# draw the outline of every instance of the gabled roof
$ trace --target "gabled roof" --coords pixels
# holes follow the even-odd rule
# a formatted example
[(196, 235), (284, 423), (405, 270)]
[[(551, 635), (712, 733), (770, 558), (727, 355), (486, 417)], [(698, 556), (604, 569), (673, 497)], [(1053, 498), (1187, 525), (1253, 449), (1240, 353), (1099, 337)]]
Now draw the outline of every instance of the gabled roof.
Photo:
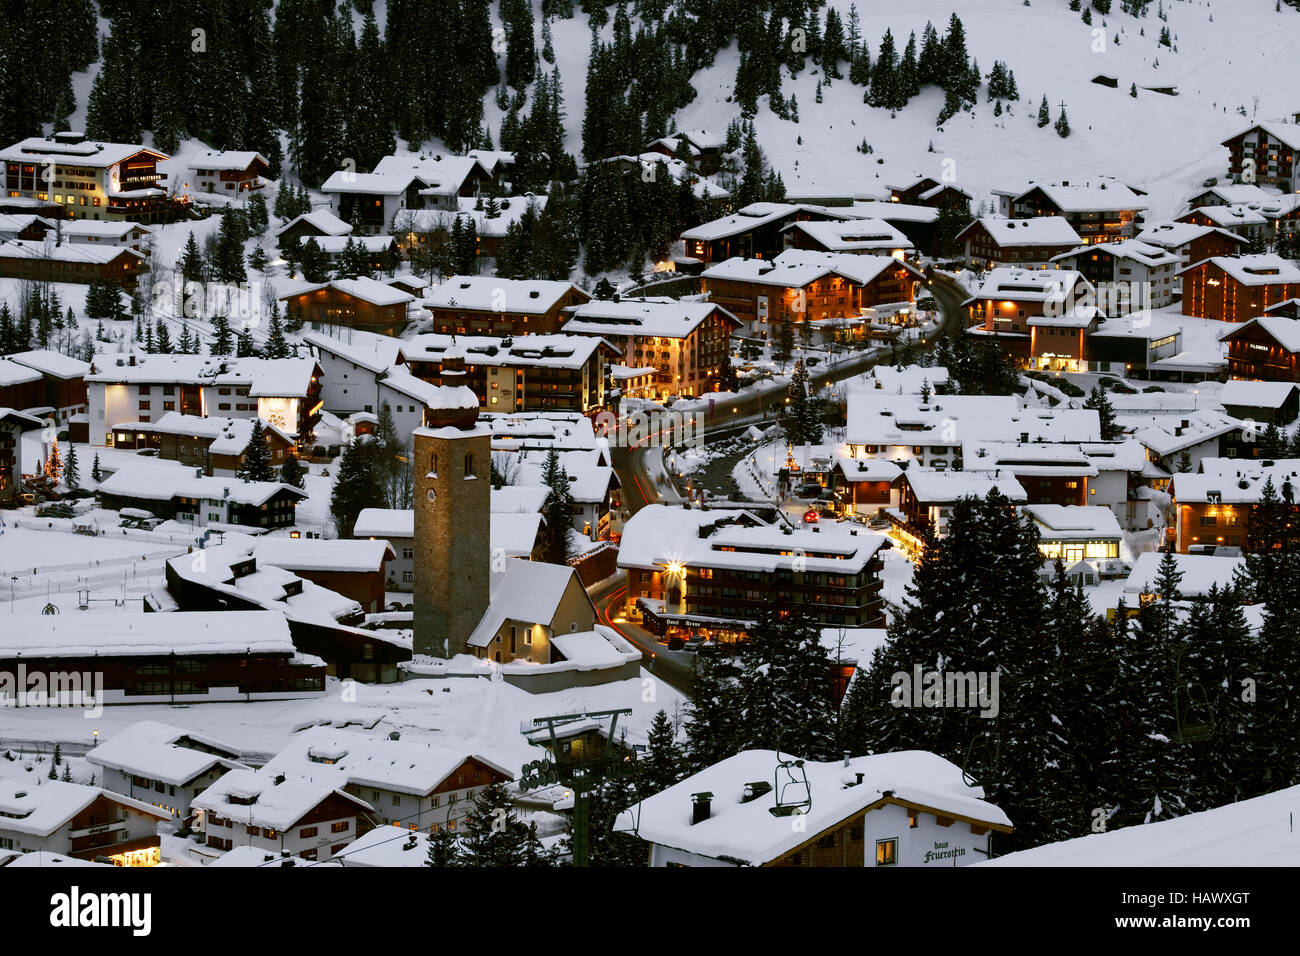
[(821, 215), (833, 219), (855, 218), (853, 213), (828, 207), (806, 204), (759, 202), (744, 207), (733, 214), (686, 230), (681, 234), (683, 239), (709, 241), (726, 238), (777, 222), (785, 218), (795, 216), (801, 212)]
[(793, 230), (800, 231), (831, 252), (864, 252), (876, 250), (892, 251), (896, 249), (913, 250), (913, 242), (896, 228), (882, 219), (850, 219), (839, 221), (820, 221), (812, 220), (798, 221), (785, 226), (782, 231), (788, 233)]
[(594, 300), (568, 310), (572, 316), (562, 327), (562, 332), (606, 336), (625, 336), (629, 335), (683, 338), (695, 331), (710, 315), (717, 313), (734, 324), (741, 324), (735, 315), (715, 303), (667, 299), (642, 299)]
[(1235, 380), (1231, 380), (1224, 385), (1219, 397), (1220, 403), (1226, 407), (1231, 406), (1280, 409), (1291, 396), (1297, 387), (1296, 383)]
[(1223, 141), (1221, 145), (1228, 146), (1235, 140), (1244, 136), (1256, 130), (1263, 130), (1271, 137), (1289, 146), (1293, 149), (1300, 149), (1300, 125), (1273, 121), (1267, 121), (1254, 123)]
[(1162, 221), (1149, 224), (1136, 237), (1139, 241), (1166, 248), (1177, 248), (1210, 234), (1216, 233), (1242, 245), (1247, 245), (1249, 240), (1231, 231), (1215, 226), (1205, 226), (1175, 221)]
[(245, 766), (230, 757), (187, 746), (194, 741), (228, 753), (239, 753), (231, 745), (215, 742), (179, 727), (146, 719), (100, 739), (95, 747), (86, 756), (90, 763), (182, 787), (216, 766), (231, 770)]
[(268, 161), (259, 153), (252, 151), (208, 150), (193, 156), (188, 164), (189, 169), (208, 169), (230, 171), (244, 171), (256, 163), (264, 167), (269, 167)]
[(265, 768), (260, 770), (232, 769), (193, 799), (192, 806), (241, 824), (258, 826), (279, 831), (287, 830), (331, 796), (350, 804), (355, 812), (373, 811), (371, 805), (336, 786), (286, 776), (280, 783), (275, 773)]
[(1256, 286), (1300, 283), (1300, 269), (1291, 262), (1275, 254), (1258, 254), (1235, 257), (1214, 257), (1198, 262), (1180, 270), (1179, 275), (1195, 270), (1208, 263), (1226, 274), (1242, 285)]
[(318, 332), (306, 332), (303, 337), (303, 342), (323, 352), (336, 356), (375, 373), (383, 372), (398, 362), (402, 343), (398, 338), (357, 330), (349, 330), (346, 340)]
[(983, 228), (995, 244), (1001, 247), (1046, 246), (1074, 247), (1080, 244), (1081, 240), (1077, 233), (1064, 217), (1058, 216), (1031, 217), (1015, 219), (985, 215), (963, 229), (956, 238), (959, 242), (977, 225)]
[(1069, 259), (1076, 259), (1091, 252), (1103, 252), (1117, 259), (1134, 261), (1151, 268), (1178, 264), (1182, 261), (1179, 257), (1159, 246), (1135, 239), (1127, 239), (1117, 242), (1107, 242), (1082, 245), (1052, 258), (1053, 262)]
[(567, 293), (577, 293), (580, 301), (587, 301), (591, 297), (568, 281), (509, 279), (486, 276), (449, 276), (444, 282), (427, 290), (424, 303), (427, 308), (462, 309), (528, 314), (542, 314), (553, 308)]
[(21, 782), (6, 781), (0, 784), (0, 832), (14, 832), (44, 837), (50, 835), (73, 820), (76, 815), (101, 798), (140, 814), (163, 820), (170, 819), (170, 813), (146, 803), (114, 793), (103, 788), (55, 780), (50, 780), (38, 786)]
[(48, 260), (60, 262), (96, 265), (105, 265), (123, 257), (138, 260), (144, 260), (143, 254), (131, 248), (112, 245), (92, 245), (68, 241), (58, 245), (48, 233), (43, 240), (0, 240), (0, 258), (31, 260)]
[(488, 608), (466, 643), (473, 647), (487, 646), (506, 620), (516, 620), (531, 623), (549, 624), (554, 618), (561, 600), (571, 581), (576, 580), (576, 573), (571, 566), (506, 558), (503, 570), (492, 572), (491, 596)]
[(222, 612), (120, 613), (105, 615), (28, 615), (11, 617), (0, 631), (0, 658), (76, 657), (230, 653), (261, 654), (293, 654), (295, 650), (284, 615), (265, 611), (226, 611)]
[(1039, 183), (1031, 186), (1014, 199), (1019, 202), (1036, 190), (1040, 191), (1058, 208), (1066, 212), (1142, 210), (1149, 207), (1129, 186), (1114, 180), (1104, 180), (1097, 183)]
[(308, 213), (301, 214), (292, 219), (274, 233), (277, 237), (301, 223), (312, 227), (325, 235), (334, 236), (343, 236), (352, 232), (352, 226), (340, 219), (327, 210), (315, 210)]
[(1242, 334), (1251, 327), (1258, 327), (1271, 337), (1288, 352), (1300, 352), (1300, 320), (1282, 316), (1266, 316), (1254, 317), (1242, 323), (1231, 325), (1220, 333), (1219, 338), (1224, 341)]
[(278, 298), (282, 301), (325, 289), (332, 289), (350, 297), (378, 306), (387, 306), (409, 303), (416, 300), (414, 296), (387, 283), (376, 280), (367, 276), (362, 276), (355, 278), (333, 279), (323, 283), (294, 283), (287, 286)]
[(0, 161), (26, 162), (39, 164), (51, 162), (62, 165), (76, 165), (97, 168), (107, 168), (139, 154), (146, 153), (161, 161), (169, 158), (166, 154), (137, 144), (127, 144), (85, 140), (78, 143), (67, 143), (41, 137), (30, 137), (0, 151)]
[[(798, 827), (792, 827), (790, 819), (770, 813), (778, 801), (776, 788), (745, 803), (742, 795), (748, 782), (771, 782), (784, 755), (768, 750), (747, 750), (714, 764), (620, 813), (614, 825), (616, 831), (631, 832), (652, 843), (742, 865), (763, 865), (781, 858), (826, 830), (863, 811), (893, 803), (910, 806), (1009, 832), (1012, 823), (1003, 811), (985, 800), (982, 788), (967, 786), (960, 768), (941, 757), (925, 751), (901, 751), (827, 762), (803, 761), (812, 802)], [(710, 817), (692, 824), (693, 793), (712, 793)]]

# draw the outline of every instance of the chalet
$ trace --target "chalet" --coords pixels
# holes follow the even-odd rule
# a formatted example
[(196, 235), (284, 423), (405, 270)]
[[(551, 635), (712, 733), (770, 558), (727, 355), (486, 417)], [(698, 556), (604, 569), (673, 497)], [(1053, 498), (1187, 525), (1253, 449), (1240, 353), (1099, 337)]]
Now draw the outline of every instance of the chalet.
[[(746, 750), (711, 766), (619, 813), (613, 828), (649, 842), (649, 866), (956, 867), (991, 857), (993, 833), (1011, 833), (1011, 821), (1001, 809), (986, 801), (982, 789), (968, 784), (960, 767), (926, 751), (903, 751), (824, 762), (800, 759), (773, 751)], [(975, 688), (970, 688), (970, 707), (977, 708)], [(961, 701), (966, 701), (965, 685), (961, 685)]]
[(240, 753), (232, 745), (167, 724), (146, 719), (97, 740), (96, 745), (87, 755), (87, 761), (97, 768), (104, 789), (158, 807), (183, 824), (190, 818), (190, 801), (229, 770), (247, 767), (238, 760)]
[[(1192, 547), (1205, 545), (1250, 548), (1248, 533), (1252, 514), (1263, 498), (1266, 486), (1270, 484), (1279, 500), (1300, 483), (1300, 460), (1290, 459), (1263, 462), (1224, 458), (1206, 458), (1201, 461), (1201, 473), (1175, 473), (1170, 487), (1177, 513), (1176, 525), (1169, 530), (1176, 552), (1187, 554)], [(1292, 522), (1300, 515), (1295, 504), (1289, 506)]]
[(895, 535), (909, 555), (917, 556), (923, 547), (927, 533), (942, 539), (947, 534), (953, 508), (961, 499), (972, 497), (984, 498), (996, 490), (1014, 505), (1023, 505), (1029, 498), (1023, 486), (1008, 472), (982, 472), (912, 467), (905, 469), (900, 490), (900, 502), (898, 510), (887, 512)]
[(7, 240), (16, 240), (39, 241), (50, 231), (55, 230), (55, 222), (34, 214), (0, 214), (0, 241)]
[(761, 202), (751, 204), (728, 216), (689, 229), (682, 233), (686, 255), (709, 265), (733, 258), (773, 259), (785, 247), (784, 228), (797, 221), (822, 221), (858, 218), (853, 214), (819, 206), (798, 204)]
[(404, 210), (439, 209), (456, 210), (460, 196), (474, 196), (491, 181), (492, 177), (476, 160), (466, 157), (390, 156), (383, 157), (370, 174), (347, 170), (336, 171), (322, 184), (321, 190), (331, 198), (331, 210), (342, 220), (352, 222), (355, 214), (361, 232), (372, 235), (387, 231)]
[[(166, 590), (150, 592), (145, 605), (161, 612), (179, 608), (186, 613), (209, 612), (271, 611), (287, 622), (294, 646), (317, 661), (329, 676), (366, 682), (391, 683), (398, 679), (398, 664), (411, 658), (410, 642), (390, 630), (361, 628), (366, 613), (359, 602), (290, 571), (258, 560), (252, 544), (207, 545), (200, 559), (189, 553), (167, 560), (165, 571)], [(381, 549), (386, 542), (349, 542)]]
[(7, 360), (7, 357), (0, 357), (0, 408), (39, 410), (48, 406), (45, 400), (46, 389), (43, 377), (37, 370)]
[(1247, 421), (1287, 426), (1300, 414), (1300, 388), (1294, 382), (1230, 380), (1224, 386), (1218, 399), (1229, 416)]
[(279, 229), (274, 234), (281, 249), (309, 238), (319, 241), (323, 238), (332, 237), (346, 237), (352, 230), (350, 225), (337, 217), (327, 210), (316, 210), (295, 217)]
[(787, 607), (800, 607), (824, 627), (883, 627), (883, 601), (879, 574), (884, 565), (878, 554), (886, 538), (863, 530), (827, 526), (827, 532), (769, 526), (749, 513), (673, 508), (657, 504), (642, 508), (626, 522), (619, 545), (618, 566), (629, 573), (625, 613), (662, 639), (697, 636), (724, 641), (741, 640), (766, 608), (776, 601)]
[(0, 850), (62, 854), (78, 860), (106, 861), (121, 867), (155, 866), (162, 861), (157, 824), (168, 819), (168, 814), (144, 802), (120, 796), (102, 788), (55, 780), (44, 781), (40, 787), (10, 780), (0, 784)]
[(1264, 316), (1271, 316), (1291, 318), (1300, 318), (1300, 297), (1280, 302), (1268, 307), (1264, 311)]
[(1277, 255), (1261, 254), (1234, 258), (1214, 257), (1182, 270), (1183, 284), (1182, 314), (1227, 322), (1240, 323), (1261, 315), (1271, 305), (1300, 296), (1300, 268)]
[[(30, 408), (42, 407), (50, 410), (50, 415), (61, 428), (75, 416), (88, 411), (88, 396), (85, 378), (91, 366), (82, 360), (48, 349), (36, 349), (12, 353), (2, 360), (38, 373), (42, 382), (35, 401), (21, 407)], [(10, 404), (6, 399), (0, 397), (0, 405)], [(0, 383), (4, 378), (0, 372)]]
[(806, 322), (863, 316), (867, 310), (879, 313), (910, 310), (925, 275), (909, 265), (889, 256), (835, 254), (789, 249), (770, 260), (732, 258), (703, 272), (705, 288), (711, 300), (738, 318), (748, 334), (775, 341), (778, 327), (788, 324), (797, 327)]
[(320, 784), (264, 769), (231, 769), (191, 802), (198, 813), (197, 829), (204, 833), (206, 846), (216, 850), (250, 847), (316, 861), (328, 861), (356, 837), (362, 818), (375, 810), (370, 804), (342, 790), (332, 782)]
[(354, 278), (341, 278), (322, 283), (293, 283), (278, 297), (285, 305), (286, 314), (296, 314), (314, 330), (333, 333), (340, 330), (357, 329), (395, 336), (405, 329), (410, 306), (416, 297), (393, 286), (365, 276)]
[(977, 437), (963, 442), (963, 465), (974, 471), (1012, 476), (1025, 491), (1025, 500), (1028, 504), (1076, 507), (1094, 504), (1090, 497), (1097, 490), (1089, 485), (1098, 477), (1098, 469), (1079, 442), (1049, 441), (993, 441)]
[(1264, 190), (1258, 185), (1250, 183), (1221, 183), (1204, 189), (1188, 198), (1187, 205), (1189, 209), (1196, 209), (1206, 206), (1223, 206), (1246, 205), (1264, 202), (1272, 198), (1273, 194)]
[[(202, 469), (204, 475), (230, 477), (245, 466), (256, 418), (205, 417), (168, 411), (157, 422), (137, 422), (116, 424), (112, 430), (112, 447), (122, 449), (156, 449), (159, 460), (174, 461), (189, 467)], [(262, 422), (269, 463), (278, 469), (294, 449), (293, 439), (274, 425)]]
[(1064, 182), (1033, 185), (1013, 200), (1014, 218), (1049, 216), (1063, 216), (1085, 244), (1132, 238), (1141, 227), (1142, 213), (1149, 207), (1131, 187), (1114, 180), (1104, 179), (1094, 184)]
[(179, 465), (167, 466), (155, 461), (142, 461), (121, 467), (97, 486), (97, 496), (102, 507), (118, 510), (125, 507), (143, 509), (161, 518), (172, 519), (201, 528), (213, 525), (232, 525), (267, 530), (294, 525), (296, 504), (307, 497), (303, 491), (277, 481), (258, 481), (204, 476), (201, 469), (192, 469)]
[(43, 241), (15, 240), (0, 242), (0, 278), (11, 278), (36, 282), (58, 282), (78, 284), (101, 282), (116, 283), (129, 290), (136, 288), (139, 274), (145, 267), (145, 255), (131, 248), (109, 246), (101, 247), (68, 241), (57, 245), (48, 235)]
[(1227, 206), (1206, 206), (1191, 210), (1177, 218), (1178, 222), (1199, 226), (1221, 229), (1249, 241), (1263, 241), (1270, 235), (1269, 220), (1256, 206), (1239, 204)]
[(257, 152), (247, 151), (224, 151), (208, 150), (194, 157), (186, 168), (190, 182), (185, 186), (200, 192), (225, 196), (229, 198), (243, 198), (242, 194), (264, 188), (267, 183), (265, 177), (271, 168), (268, 161)]
[(1079, 246), (1080, 237), (1063, 217), (1055, 216), (1009, 219), (988, 216), (977, 219), (959, 233), (955, 240), (964, 244), (964, 257), (971, 267), (983, 270), (1005, 267), (1048, 269), (1053, 258)]
[(1067, 568), (1086, 560), (1093, 564), (1118, 558), (1123, 535), (1119, 522), (1110, 508), (1095, 505), (1079, 506), (1064, 506), (1056, 504), (1028, 504), (1021, 509), (1035, 522), (1039, 532), (1039, 550), (1048, 561), (1062, 560)]
[(822, 252), (885, 255), (900, 259), (916, 252), (911, 240), (903, 232), (881, 219), (850, 219), (845, 220), (806, 220), (793, 222), (783, 228), (786, 248), (802, 249)]
[(1081, 246), (1053, 257), (1052, 261), (1063, 268), (1077, 271), (1097, 288), (1103, 311), (1110, 315), (1122, 315), (1141, 310), (1165, 309), (1173, 300), (1176, 271), (1180, 269), (1181, 258), (1166, 249), (1134, 239), (1117, 242), (1104, 242)]
[(593, 412), (605, 406), (605, 382), (608, 363), (618, 356), (617, 350), (602, 338), (584, 335), (556, 334), (533, 334), (503, 339), (480, 335), (452, 336), (431, 332), (403, 341), (400, 358), (407, 366), (388, 369), (380, 385), (400, 388), (409, 376), (430, 386), (465, 385), (477, 395), (481, 408), (490, 412), (557, 411)]
[(487, 611), (468, 639), (469, 652), (479, 658), (504, 663), (519, 660), (540, 665), (567, 659), (556, 640), (565, 635), (591, 632), (597, 621), (594, 606), (572, 567), (510, 558), (492, 572), (491, 595)]
[[(1176, 594), (1170, 596), (1176, 600), (1184, 601), (1208, 598), (1213, 588), (1221, 592), (1233, 586), (1244, 568), (1244, 560), (1241, 556), (1232, 557), (1207, 554), (1188, 554), (1175, 552), (1171, 554), (1180, 579)], [(1158, 596), (1153, 586), (1158, 579), (1160, 564), (1168, 552), (1157, 551), (1138, 554), (1123, 589), (1123, 599), (1129, 609), (1134, 609)]]
[[(558, 452), (559, 463), (570, 479), (570, 492), (573, 502), (571, 513), (571, 528), (593, 541), (603, 541), (609, 538), (611, 511), (621, 488), (618, 475), (610, 465), (608, 450), (602, 447), (590, 449), (567, 450)], [(538, 488), (545, 486), (544, 473), (550, 450), (539, 449), (516, 452), (515, 460), (516, 470), (515, 481), (520, 486)]]
[[(457, 830), (473, 807), (475, 797), (489, 785), (512, 782), (514, 776), (506, 768), (477, 753), (420, 742), (376, 737), (326, 726), (315, 726), (295, 734), (290, 744), (270, 759), (264, 768), (267, 773), (284, 776), (288, 780), (330, 786), (368, 803), (372, 809), (358, 820), (360, 834), (368, 833), (372, 827), (398, 828), (408, 834), (414, 831), (432, 832), (442, 828)], [(351, 863), (355, 844), (340, 852), (340, 857)]]
[(0, 406), (0, 506), (11, 507), (16, 504), (21, 490), (22, 444), (21, 440), (24, 432), (43, 428), (41, 420), (14, 410), (10, 407)]
[(262, 565), (269, 565), (289, 571), (302, 578), (357, 602), (365, 613), (381, 612), (385, 609), (386, 564), (397, 557), (388, 542), (381, 540), (364, 540), (305, 538), (264, 537), (253, 547), (252, 556)]
[(1281, 316), (1264, 315), (1252, 318), (1225, 330), (1220, 339), (1228, 343), (1228, 372), (1235, 378), (1263, 381), (1300, 382), (1300, 319)]
[(622, 299), (614, 302), (594, 300), (568, 310), (570, 317), (563, 327), (565, 333), (597, 336), (619, 348), (628, 367), (656, 368), (652, 398), (669, 395), (695, 396), (720, 390), (722, 367), (730, 351), (730, 337), (741, 323), (737, 317), (716, 303), (666, 299)]
[(300, 447), (311, 447), (321, 407), (320, 367), (313, 358), (262, 359), (254, 357), (238, 358), (172, 354), (99, 354), (85, 377), (89, 396), (89, 435), (91, 444), (109, 444), (114, 426), (127, 422), (150, 422), (173, 410), (190, 415), (245, 418), (258, 417), (293, 437)]
[(1300, 192), (1300, 125), (1289, 123), (1265, 122), (1255, 124), (1225, 140), (1222, 144), (1228, 148), (1230, 155), (1228, 170), (1232, 178), (1259, 185), (1274, 186), (1288, 193)]
[(452, 276), (428, 292), (423, 304), (433, 312), (433, 331), (437, 333), (465, 335), (533, 335), (559, 332), (565, 318), (565, 309), (587, 302), (592, 297), (568, 282), (545, 280), (522, 280), (480, 276)]
[(890, 193), (889, 202), (940, 208), (950, 208), (968, 214), (973, 196), (963, 190), (951, 184), (939, 182), (929, 177), (920, 177), (908, 185), (900, 187), (894, 186), (887, 187)]
[(696, 168), (702, 175), (709, 176), (717, 172), (721, 165), (726, 145), (725, 137), (706, 130), (686, 130), (655, 140), (646, 147), (647, 152), (658, 153), (670, 159), (678, 159)]
[(265, 611), (231, 611), (218, 613), (197, 612), (12, 616), (0, 634), (0, 669), (14, 674), (21, 662), (32, 675), (38, 671), (96, 675), (93, 694), (75, 686), (43, 699), (42, 705), (82, 707), (138, 703), (187, 704), (222, 701), (283, 700), (320, 696), (326, 691), (324, 662), (297, 652), (284, 615)]
[(391, 336), (350, 329), (340, 329), (338, 337), (321, 332), (305, 332), (303, 342), (311, 348), (322, 370), (322, 399), (327, 409), (337, 413), (367, 412), (376, 414), (381, 406), (376, 397), (379, 378), (391, 367), (399, 363), (401, 340)]
[(937, 253), (935, 227), (941, 211), (936, 207), (898, 202), (876, 201), (854, 202), (848, 211), (854, 218), (879, 219), (903, 233), (912, 243), (918, 252), (924, 255), (933, 255)]
[[(1147, 459), (1167, 476), (1181, 471), (1180, 463), (1188, 464), (1194, 473), (1205, 459), (1221, 457), (1242, 457), (1243, 427), (1240, 421), (1213, 410), (1201, 409), (1181, 415), (1120, 413), (1116, 420), (1147, 449)], [(1161, 479), (1161, 472), (1153, 470), (1151, 477)]]
[[(1235, 256), (1243, 252), (1248, 244), (1248, 239), (1229, 230), (1210, 225), (1198, 225), (1190, 223), (1169, 221), (1159, 221), (1147, 225), (1136, 237), (1138, 241), (1162, 248), (1180, 257), (1181, 268), (1185, 268), (1209, 258)], [(1180, 280), (1176, 279), (1175, 284), (1181, 289)]]
[(1099, 318), (1093, 285), (1075, 270), (1033, 270), (998, 268), (987, 273), (966, 302), (971, 320), (982, 334), (998, 334), (1013, 353), (1034, 366), (1076, 370), (1083, 359), (1083, 343), (1088, 330), (1095, 327)]
[(0, 160), (5, 166), (5, 191), (8, 196), (58, 204), (65, 218), (158, 222), (170, 219), (171, 205), (162, 184), (165, 177), (157, 169), (158, 162), (169, 159), (167, 155), (139, 145), (88, 141), (81, 132), (56, 132), (52, 138), (30, 137), (0, 151)]
[(125, 221), (118, 222), (87, 220), (62, 221), (57, 231), (65, 242), (105, 247), (129, 248), (146, 256), (150, 255), (152, 248), (153, 229), (140, 223)]

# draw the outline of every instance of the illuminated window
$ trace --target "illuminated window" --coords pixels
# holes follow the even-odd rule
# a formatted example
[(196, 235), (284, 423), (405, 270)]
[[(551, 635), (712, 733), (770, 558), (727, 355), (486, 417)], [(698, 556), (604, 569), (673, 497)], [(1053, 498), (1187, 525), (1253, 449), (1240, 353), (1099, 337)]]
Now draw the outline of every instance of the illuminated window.
[(891, 839), (887, 840), (879, 840), (876, 844), (876, 866), (895, 865), (897, 862), (897, 839)]

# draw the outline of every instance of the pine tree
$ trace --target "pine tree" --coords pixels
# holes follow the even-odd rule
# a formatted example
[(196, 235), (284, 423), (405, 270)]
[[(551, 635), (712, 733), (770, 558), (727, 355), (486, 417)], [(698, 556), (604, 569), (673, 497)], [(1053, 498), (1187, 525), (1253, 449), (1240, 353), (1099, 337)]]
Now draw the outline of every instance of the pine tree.
[(548, 491), (542, 510), (544, 526), (541, 533), (542, 541), (541, 548), (543, 561), (556, 564), (565, 564), (572, 555), (570, 536), (572, 517), (575, 505), (568, 476), (559, 459), (558, 453), (551, 449), (542, 470), (542, 480)]
[(212, 319), (213, 338), (209, 348), (210, 354), (214, 356), (230, 356), (234, 351), (235, 344), (234, 335), (227, 318), (224, 313), (220, 313)]
[(293, 487), (301, 489), (305, 487), (305, 472), (297, 456), (291, 452), (287, 455), (281, 467), (279, 479), (280, 481)]
[(289, 358), (290, 351), (284, 336), (283, 328), (278, 303), (273, 303), (269, 320), (267, 337), (263, 345), (262, 353), (263, 357), (271, 359)]
[(254, 418), (249, 441), (243, 452), (241, 466), (236, 472), (236, 477), (251, 481), (275, 481), (275, 474), (271, 461), (268, 439), (260, 418)]
[(1071, 129), (1067, 118), (1064, 104), (1062, 104), (1060, 114), (1055, 124), (1056, 131), (1060, 137), (1065, 138), (1071, 134)]
[(374, 450), (369, 440), (356, 439), (346, 447), (342, 456), (331, 495), (330, 511), (340, 537), (351, 537), (356, 518), (363, 509), (371, 507), (385, 507), (386, 503), (376, 467)]
[(684, 775), (682, 748), (677, 741), (673, 725), (666, 711), (660, 709), (653, 718), (648, 733), (648, 744), (646, 756), (638, 766), (638, 774), (649, 793), (657, 793), (677, 783)]
[(98, 453), (96, 453), (92, 462), (91, 479), (97, 484), (103, 480)]
[(1047, 126), (1051, 121), (1049, 108), (1046, 96), (1044, 95), (1038, 111), (1037, 126), (1040, 128)]
[(80, 490), (80, 478), (75, 445), (70, 447), (64, 474), (64, 481), (70, 490), (75, 491)]
[(450, 867), (464, 865), (459, 837), (448, 827), (436, 825), (429, 835), (429, 846), (425, 866), (434, 867)]
[(481, 789), (474, 797), (472, 809), (465, 815), (461, 849), (467, 865), (477, 867), (515, 867), (523, 865), (525, 840), (521, 839), (526, 829), (519, 820), (508, 792), (502, 783), (494, 782)]
[(1084, 403), (1083, 408), (1097, 411), (1100, 425), (1101, 438), (1105, 441), (1112, 441), (1122, 436), (1123, 430), (1116, 420), (1114, 409), (1106, 392), (1098, 384), (1093, 386), (1088, 398)]
[(200, 283), (204, 282), (205, 272), (203, 258), (194, 235), (191, 231), (186, 242), (179, 265), (182, 277), (186, 283), (193, 282)]

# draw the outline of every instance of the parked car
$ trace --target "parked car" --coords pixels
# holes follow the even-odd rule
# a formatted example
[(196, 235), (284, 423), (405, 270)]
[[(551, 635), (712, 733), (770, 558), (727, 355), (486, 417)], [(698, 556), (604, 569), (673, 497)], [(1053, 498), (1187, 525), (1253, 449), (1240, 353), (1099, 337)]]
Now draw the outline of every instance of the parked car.
[(704, 639), (699, 637), (694, 637), (684, 642), (681, 649), (686, 652), (691, 653), (697, 652), (706, 643)]
[(805, 524), (819, 523), (820, 519), (819, 512), (815, 509), (811, 508), (805, 512), (802, 519)]

